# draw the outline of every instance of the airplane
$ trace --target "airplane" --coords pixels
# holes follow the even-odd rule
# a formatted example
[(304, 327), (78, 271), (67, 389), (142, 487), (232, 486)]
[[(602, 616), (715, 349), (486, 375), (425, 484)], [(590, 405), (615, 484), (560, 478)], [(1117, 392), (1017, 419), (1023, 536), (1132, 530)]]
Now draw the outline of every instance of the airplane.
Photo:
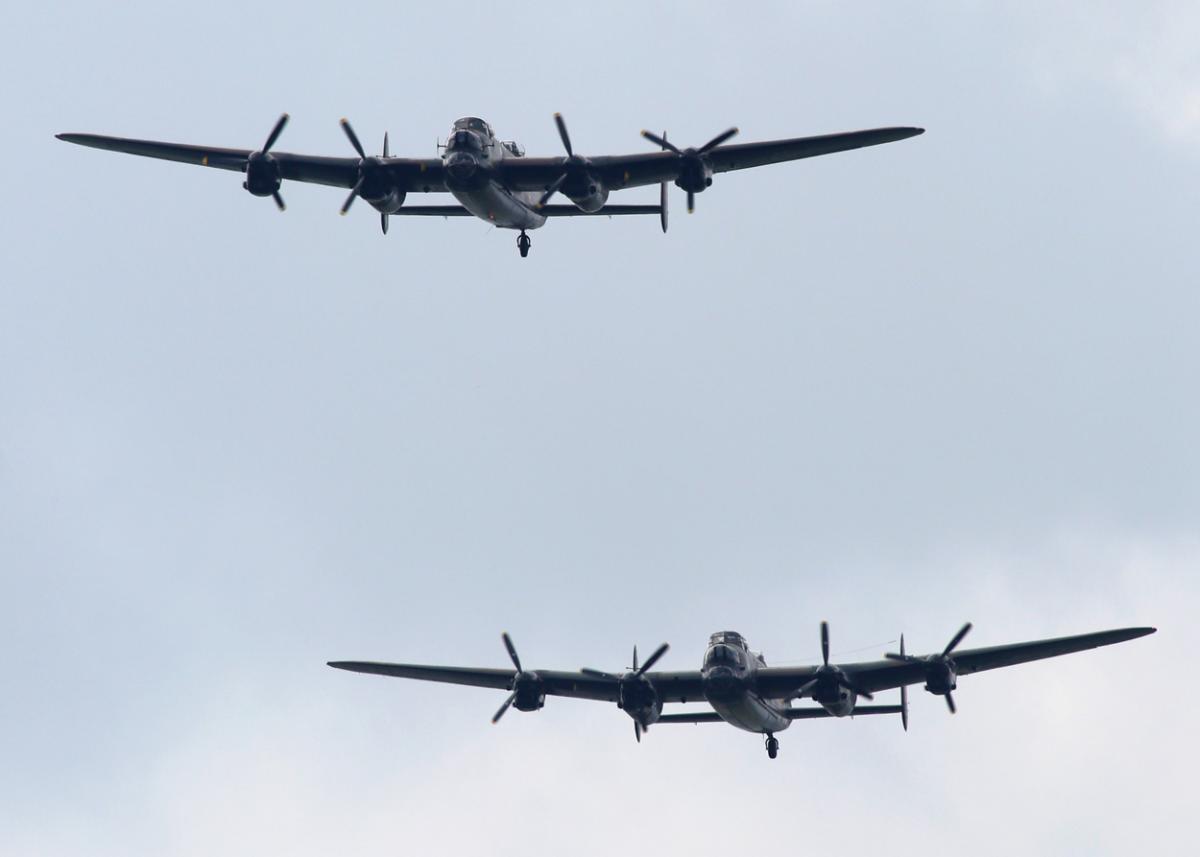
[[(486, 121), (472, 116), (457, 119), (437, 158), (400, 158), (389, 155), (388, 134), (384, 134), (381, 156), (369, 156), (349, 123), (344, 117), (339, 123), (358, 157), (333, 157), (300, 155), (272, 150), (290, 117), (284, 112), (258, 150), (221, 148), (76, 133), (57, 133), (57, 139), (85, 146), (245, 173), (243, 188), (253, 195), (272, 198), (281, 212), (286, 208), (280, 189), (285, 179), (351, 189), (340, 210), (344, 216), (359, 196), (380, 213), (381, 229), (387, 234), (390, 216), (474, 216), (501, 228), (519, 230), (518, 250), (524, 258), (532, 247), (527, 231), (542, 227), (548, 218), (568, 216), (658, 215), (664, 233), (668, 223), (667, 186), (671, 181), (686, 192), (688, 212), (695, 209), (695, 196), (712, 184), (714, 174), (897, 141), (924, 133), (920, 127), (893, 127), (725, 146), (739, 130), (731, 127), (699, 147), (680, 148), (661, 135), (642, 130), (642, 136), (659, 147), (660, 151), (588, 158), (575, 152), (561, 113), (553, 116), (567, 157), (526, 157), (519, 143), (500, 140)], [(660, 184), (659, 204), (607, 204), (610, 191)], [(458, 205), (404, 205), (408, 193), (447, 193), (454, 195)], [(548, 204), (559, 192), (571, 202), (568, 206)]]
[[(776, 759), (780, 745), (775, 735), (801, 719), (898, 713), (905, 731), (908, 726), (908, 685), (924, 682), (924, 690), (943, 697), (951, 714), (958, 710), (953, 696), (959, 676), (1114, 644), (1154, 633), (1153, 627), (1135, 627), (955, 652), (973, 625), (966, 623), (940, 652), (919, 656), (906, 653), (902, 634), (898, 653), (888, 653), (879, 661), (831, 665), (829, 623), (820, 624), (821, 666), (768, 667), (762, 655), (751, 651), (743, 635), (729, 630), (711, 634), (701, 670), (649, 672), (670, 647), (664, 642), (639, 666), (635, 646), (631, 668), (619, 674), (588, 668), (573, 672), (524, 669), (509, 634), (501, 636), (515, 670), (331, 660), (327, 665), (342, 670), (505, 690), (510, 693), (491, 720), (495, 725), (511, 706), (526, 712), (542, 709), (547, 695), (614, 702), (633, 719), (636, 740), (654, 724), (725, 722), (741, 730), (764, 735), (768, 758)], [(858, 705), (858, 698), (873, 700), (875, 694), (894, 687), (900, 689), (900, 704)], [(664, 703), (706, 702), (711, 706), (704, 710), (663, 714)], [(792, 706), (793, 699), (812, 698), (816, 706)]]

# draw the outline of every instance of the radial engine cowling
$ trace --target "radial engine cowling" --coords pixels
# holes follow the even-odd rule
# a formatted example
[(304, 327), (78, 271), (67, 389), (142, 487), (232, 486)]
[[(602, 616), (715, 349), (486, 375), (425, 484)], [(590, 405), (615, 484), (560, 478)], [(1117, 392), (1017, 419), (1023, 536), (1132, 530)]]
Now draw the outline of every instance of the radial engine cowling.
[(581, 183), (580, 187), (576, 188), (569, 185), (563, 191), (579, 209), (589, 213), (597, 211), (605, 205), (609, 194), (608, 190), (598, 179), (588, 176), (585, 184)]
[(393, 188), (380, 198), (373, 198), (365, 197), (370, 205), (371, 205), (378, 211), (385, 214), (392, 214), (398, 211), (402, 206), (406, 198), (406, 192)]
[(268, 153), (262, 152), (255, 152), (248, 156), (243, 187), (253, 195), (261, 197), (271, 196), (278, 192), (282, 183), (282, 177), (279, 165), (275, 158)]
[(685, 157), (682, 161), (680, 174), (674, 183), (683, 190), (695, 193), (701, 192), (712, 185), (713, 169), (704, 157), (698, 156)]
[(545, 693), (543, 681), (536, 674), (524, 673), (517, 676), (513, 687), (513, 706), (521, 711), (536, 711), (545, 706)]

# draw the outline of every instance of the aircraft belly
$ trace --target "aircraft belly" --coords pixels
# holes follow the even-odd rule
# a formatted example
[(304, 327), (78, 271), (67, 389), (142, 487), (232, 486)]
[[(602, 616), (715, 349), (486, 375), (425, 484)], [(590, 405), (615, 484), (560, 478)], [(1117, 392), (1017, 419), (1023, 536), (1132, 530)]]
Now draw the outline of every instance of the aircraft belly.
[(777, 732), (786, 729), (792, 722), (783, 716), (774, 708), (756, 695), (748, 693), (733, 699), (719, 700), (709, 700), (711, 705), (724, 720), (737, 728), (758, 733)]
[(464, 207), (474, 215), (499, 227), (517, 229), (536, 229), (544, 224), (545, 217), (531, 209), (528, 205), (513, 197), (508, 191), (493, 183), (488, 183), (476, 189), (468, 190), (456, 190), (451, 192)]

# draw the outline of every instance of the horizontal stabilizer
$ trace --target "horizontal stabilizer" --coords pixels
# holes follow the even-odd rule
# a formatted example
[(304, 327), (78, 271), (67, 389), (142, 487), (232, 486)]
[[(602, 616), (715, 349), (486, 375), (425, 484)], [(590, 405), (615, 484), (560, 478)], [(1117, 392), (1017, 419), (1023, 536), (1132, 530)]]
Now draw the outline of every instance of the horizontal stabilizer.
[(661, 715), (655, 723), (698, 723), (723, 722), (723, 718), (715, 711), (709, 710), (695, 712), (672, 714)]
[[(899, 705), (872, 705), (868, 706), (855, 706), (850, 717), (875, 714), (899, 714), (903, 708)], [(828, 717), (833, 717), (826, 709), (815, 707), (811, 708), (796, 708), (785, 711), (784, 715), (792, 720)]]
[[(662, 210), (659, 205), (609, 205), (593, 212), (584, 211), (572, 205), (548, 205), (534, 210), (547, 217), (602, 216), (635, 215), (658, 215)], [(465, 207), (457, 205), (412, 205), (402, 207), (391, 214), (397, 216), (466, 217), (473, 216)]]
[[(656, 723), (698, 723), (723, 722), (723, 718), (716, 712), (712, 710), (662, 715)], [(822, 718), (834, 717), (826, 709), (819, 707), (803, 707), (783, 710), (783, 715), (791, 720)], [(879, 714), (899, 714), (903, 710), (901, 705), (873, 705), (855, 707), (851, 716)]]
[(614, 204), (607, 205), (596, 211), (592, 212), (584, 211), (572, 205), (548, 205), (536, 210), (543, 215), (549, 217), (600, 216), (635, 215), (659, 215), (663, 209), (659, 205)]

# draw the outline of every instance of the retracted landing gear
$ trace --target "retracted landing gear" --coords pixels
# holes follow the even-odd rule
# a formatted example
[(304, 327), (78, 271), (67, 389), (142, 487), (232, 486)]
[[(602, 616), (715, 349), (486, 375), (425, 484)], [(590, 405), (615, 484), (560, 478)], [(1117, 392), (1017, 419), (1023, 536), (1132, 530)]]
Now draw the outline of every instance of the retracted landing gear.
[(770, 759), (774, 759), (777, 757), (779, 749), (779, 743), (772, 733), (767, 733), (767, 736), (765, 744), (768, 755)]
[(531, 239), (527, 236), (526, 231), (522, 229), (517, 239), (517, 245), (522, 258), (527, 257), (528, 254), (531, 247)]

